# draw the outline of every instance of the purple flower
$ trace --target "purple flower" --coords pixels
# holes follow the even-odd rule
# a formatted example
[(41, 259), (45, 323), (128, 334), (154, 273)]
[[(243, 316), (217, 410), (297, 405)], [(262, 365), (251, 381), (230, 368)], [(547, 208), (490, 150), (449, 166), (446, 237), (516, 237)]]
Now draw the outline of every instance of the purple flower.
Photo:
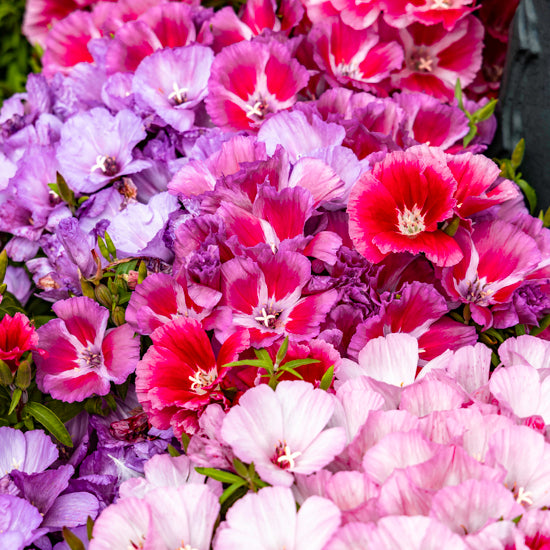
[(204, 46), (194, 44), (189, 46), (171, 49), (167, 48), (154, 53), (143, 60), (137, 68), (132, 85), (138, 104), (142, 104), (153, 109), (156, 114), (167, 123), (180, 132), (188, 130), (193, 126), (195, 118), (194, 109), (207, 94), (207, 85), (210, 74), (210, 69), (214, 56), (212, 50)]
[(78, 268), (81, 274), (86, 278), (90, 277), (97, 271), (97, 265), (90, 251), (95, 247), (92, 238), (82, 230), (76, 218), (72, 217), (63, 219), (59, 223), (57, 230), (57, 235), (66, 250), (69, 257)]
[(0, 494), (0, 547), (12, 550), (21, 550), (28, 547), (32, 542), (45, 533), (45, 529), (38, 529), (42, 519), (40, 512), (33, 506), (25, 500), (12, 495), (8, 495)]
[(142, 120), (129, 110), (123, 110), (112, 116), (105, 108), (98, 108), (76, 114), (66, 122), (61, 131), (61, 139), (57, 155), (62, 173), (73, 190), (77, 192), (93, 192), (102, 188), (110, 181), (120, 176), (134, 173), (149, 167), (150, 162), (142, 160), (133, 160), (132, 150), (146, 135)]

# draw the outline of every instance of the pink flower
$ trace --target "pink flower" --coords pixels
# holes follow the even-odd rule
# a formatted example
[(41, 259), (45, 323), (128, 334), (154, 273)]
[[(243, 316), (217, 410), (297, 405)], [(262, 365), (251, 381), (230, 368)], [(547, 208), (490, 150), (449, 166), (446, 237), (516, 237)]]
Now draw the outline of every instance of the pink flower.
[(198, 417), (211, 401), (226, 401), (219, 388), (219, 384), (225, 373), (221, 366), (237, 359), (238, 354), (249, 346), (248, 334), (245, 330), (235, 334), (223, 344), (216, 359), (208, 336), (198, 320), (184, 317), (179, 317), (156, 329), (151, 336), (153, 343), (137, 366), (136, 390), (139, 400), (154, 426), (164, 430), (171, 426), (179, 437), (183, 432), (194, 433), (198, 427)]
[(20, 359), (24, 353), (30, 350), (42, 352), (38, 350), (38, 335), (26, 316), (18, 312), (12, 317), (6, 314), (0, 321), (0, 360), (5, 361), (13, 374), (16, 371), (20, 363)]
[(275, 391), (264, 384), (246, 391), (241, 398), (238, 405), (231, 409), (224, 420), (221, 433), (223, 440), (229, 444), (239, 459), (248, 463), (253, 462), (259, 475), (269, 483), (290, 487), (294, 480), (293, 474), (311, 474), (321, 469), (343, 450), (346, 438), (343, 427), (324, 429), (334, 412), (334, 397), (323, 390), (313, 388), (311, 384), (301, 381), (284, 381), (278, 384)]
[(404, 152), (398, 151), (389, 154), (369, 172), (360, 177), (351, 192), (348, 207), (350, 219), (350, 235), (357, 250), (372, 262), (378, 263), (392, 252), (410, 252), (414, 254), (424, 252), (429, 260), (440, 266), (453, 266), (461, 260), (462, 253), (456, 241), (438, 228), (438, 224), (452, 217), (456, 202), (453, 196), (456, 189), (456, 182), (438, 150), (419, 145)]
[(387, 41), (392, 38), (400, 40), (405, 52), (405, 62), (402, 70), (392, 74), (392, 84), (397, 88), (409, 91), (422, 91), (442, 100), (452, 101), (457, 78), (459, 77), (463, 88), (472, 82), (481, 66), (484, 27), (475, 16), (471, 15), (461, 19), (450, 32), (441, 24), (426, 26), (419, 23), (414, 23), (403, 29), (388, 31)]
[(391, 71), (400, 69), (404, 59), (403, 48), (396, 42), (382, 42), (377, 32), (371, 28), (360, 30), (356, 30), (348, 26), (339, 18), (320, 22), (315, 25), (310, 33), (309, 40), (314, 48), (314, 58), (317, 63), (326, 73), (327, 80), (334, 85), (350, 85), (368, 90), (375, 88), (373, 85), (378, 83), (388, 77)]
[(296, 102), (298, 92), (307, 84), (309, 77), (307, 70), (292, 58), (289, 48), (277, 41), (273, 40), (268, 43), (258, 41), (237, 43), (225, 48), (215, 59), (212, 65), (208, 96), (206, 100), (207, 111), (215, 124), (225, 129), (256, 131), (266, 115), (291, 107)]
[(55, 303), (52, 308), (58, 317), (38, 329), (39, 345), (47, 352), (42, 356), (35, 352), (34, 357), (37, 368), (37, 381), (39, 389), (57, 399), (69, 402), (80, 401), (94, 394), (105, 395), (110, 392), (110, 383), (121, 384), (135, 369), (139, 356), (139, 339), (135, 337), (133, 329), (127, 324), (106, 331), (109, 315), (109, 311), (87, 297), (75, 297)]
[(308, 498), (301, 506), (299, 511), (296, 510), (296, 503), (290, 489), (282, 487), (267, 487), (256, 493), (251, 493), (236, 502), (227, 513), (226, 521), (221, 524), (214, 542), (214, 550), (232, 550), (236, 548), (255, 548), (260, 549), (283, 548), (298, 550), (322, 550), (340, 524), (340, 513), (337, 507), (327, 499), (315, 496)]

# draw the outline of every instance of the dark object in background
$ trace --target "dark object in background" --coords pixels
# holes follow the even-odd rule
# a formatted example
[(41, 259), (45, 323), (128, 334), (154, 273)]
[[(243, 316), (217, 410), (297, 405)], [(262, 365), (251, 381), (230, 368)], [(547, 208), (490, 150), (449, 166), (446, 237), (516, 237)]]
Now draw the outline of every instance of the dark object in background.
[(538, 198), (538, 208), (547, 209), (550, 205), (550, 166), (548, 162), (550, 158), (550, 0), (522, 0), (516, 12), (512, 28), (505, 72), (500, 92), (499, 119), (499, 127), (496, 137), (487, 154), (492, 157), (509, 158), (512, 151), (521, 138), (525, 139), (525, 156), (520, 169), (524, 179), (536, 190)]

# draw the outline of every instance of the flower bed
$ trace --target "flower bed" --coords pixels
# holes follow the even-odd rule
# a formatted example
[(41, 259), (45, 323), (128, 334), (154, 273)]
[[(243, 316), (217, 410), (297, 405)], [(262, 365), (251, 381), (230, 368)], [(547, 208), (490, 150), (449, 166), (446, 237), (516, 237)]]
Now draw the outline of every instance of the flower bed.
[(358, 548), (544, 549), (550, 544), (549, 358), (550, 354), (550, 237), (548, 216), (535, 217), (532, 190), (521, 178), (522, 141), (510, 159), (494, 160), (483, 155), (496, 130), (494, 111), (506, 51), (507, 33), (517, 2), (503, 7), (493, 0), (250, 1), (238, 8), (166, 1), (62, 2), (28, 0), (23, 32), (43, 51), (43, 73), (29, 75), (26, 92), (7, 99), (0, 110), (0, 227), (3, 249), (0, 266), (0, 548), (42, 550), (291, 548), (308, 550)]

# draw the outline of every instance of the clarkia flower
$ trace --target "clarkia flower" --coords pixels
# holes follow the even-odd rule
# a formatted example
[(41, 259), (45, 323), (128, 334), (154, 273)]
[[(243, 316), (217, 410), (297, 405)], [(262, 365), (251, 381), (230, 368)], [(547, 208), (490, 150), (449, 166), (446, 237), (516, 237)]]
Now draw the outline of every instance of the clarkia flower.
[(362, 175), (351, 191), (348, 209), (350, 220), (350, 235), (358, 251), (375, 264), (392, 252), (410, 252), (414, 254), (424, 252), (429, 260), (440, 266), (452, 266), (459, 262), (463, 255), (456, 241), (437, 226), (451, 217), (457, 201), (452, 197), (456, 189), (456, 182), (438, 150), (419, 145), (404, 152), (397, 151), (389, 154), (369, 172)]
[(139, 342), (130, 326), (125, 324), (113, 329), (106, 330), (109, 315), (109, 311), (87, 297), (76, 297), (54, 303), (52, 308), (58, 317), (38, 329), (39, 344), (46, 352), (43, 356), (33, 355), (37, 366), (37, 382), (40, 389), (51, 394), (54, 398), (69, 402), (80, 401), (94, 394), (105, 395), (110, 392), (110, 381), (120, 385), (135, 369), (139, 356)]
[(80, 112), (69, 119), (62, 127), (60, 144), (56, 154), (63, 175), (74, 192), (96, 192), (110, 181), (122, 175), (131, 174), (150, 167), (150, 162), (143, 160), (134, 160), (131, 153), (134, 146), (146, 137), (145, 129), (142, 120), (129, 110), (121, 110), (113, 117), (106, 109), (99, 107), (86, 112)]
[(41, 353), (38, 348), (38, 335), (33, 325), (31, 325), (29, 319), (23, 314), (18, 312), (12, 317), (6, 314), (0, 321), (0, 359), (6, 363), (12, 372), (16, 371), (20, 363), (21, 358), (25, 352), (32, 350), (38, 353)]
[(240, 42), (224, 49), (214, 60), (209, 85), (209, 94), (206, 100), (207, 111), (215, 124), (227, 129), (256, 131), (267, 114), (290, 108), (296, 102), (298, 93), (307, 84), (309, 77), (307, 70), (291, 57), (290, 49), (276, 40), (268, 42)]
[(254, 462), (257, 473), (266, 481), (273, 484), (290, 487), (294, 480), (293, 474), (311, 474), (321, 469), (343, 450), (346, 442), (345, 430), (341, 427), (325, 429), (334, 411), (334, 397), (323, 390), (313, 388), (311, 384), (301, 381), (284, 381), (279, 383), (274, 391), (269, 386), (263, 385), (248, 390), (240, 399), (239, 404), (231, 408), (223, 423), (221, 434), (224, 441), (230, 445), (238, 458), (247, 463)]

